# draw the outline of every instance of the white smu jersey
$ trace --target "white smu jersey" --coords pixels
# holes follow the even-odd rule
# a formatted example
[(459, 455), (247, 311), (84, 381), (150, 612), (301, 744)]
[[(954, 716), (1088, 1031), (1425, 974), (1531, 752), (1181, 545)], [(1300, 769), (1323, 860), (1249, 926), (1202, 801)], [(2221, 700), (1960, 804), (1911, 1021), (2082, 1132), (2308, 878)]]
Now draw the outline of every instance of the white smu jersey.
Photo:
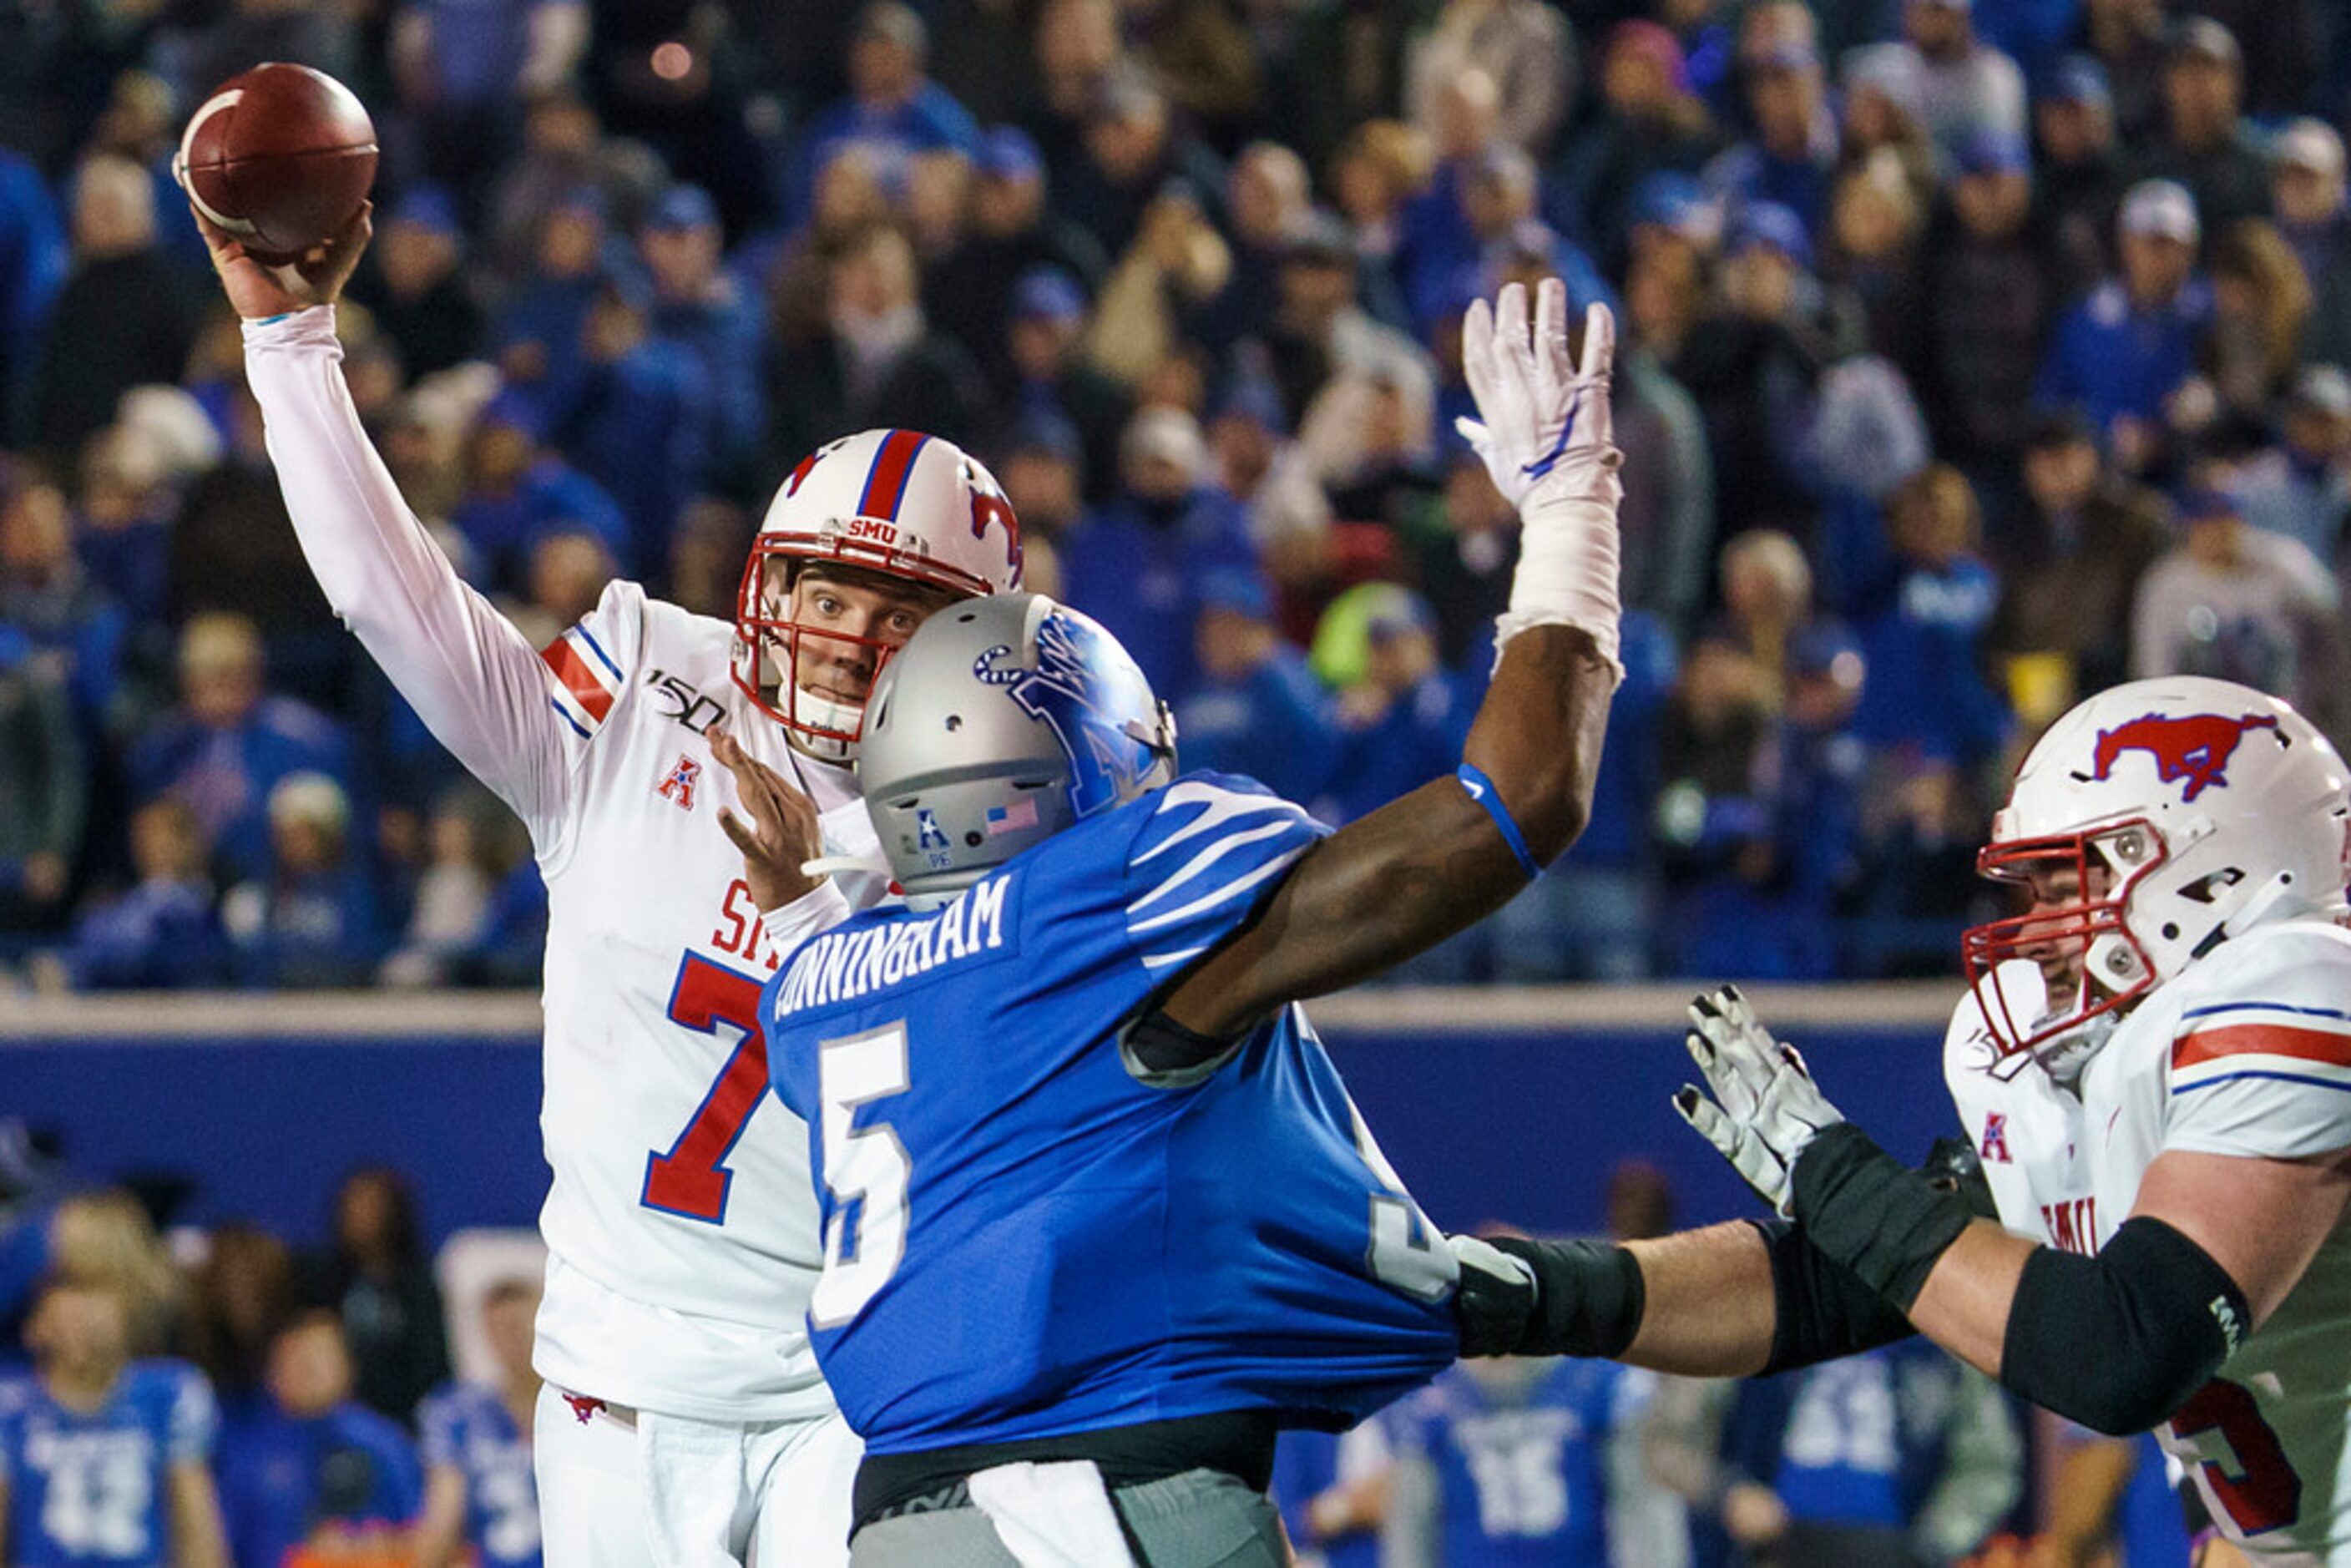
[[(2086, 1063), (2075, 1095), (2058, 1086), (2027, 1051), (1998, 1057), (1972, 997), (1958, 1010), (1945, 1045), (1946, 1077), (2009, 1230), (2070, 1251), (2095, 1254), (2131, 1214), (2145, 1169), (2164, 1150), (2290, 1160), (2351, 1147), (2351, 932), (2317, 921), (2293, 921), (2256, 928), (2227, 942), (2139, 1003)], [(2351, 1222), (2327, 1239), (2286, 1301), (2157, 1435), (2195, 1479), (2214, 1521), (2263, 1564), (2351, 1568)], [(2002, 982), (2037, 999), (2041, 981), (2029, 962), (2003, 967)]]
[(361, 430), (340, 375), (329, 308), (246, 326), (248, 372), (298, 538), (329, 601), (441, 741), (528, 825), (551, 905), (545, 974), (543, 1141), (553, 1180), (540, 1219), (550, 1258), (534, 1359), (539, 1374), (565, 1391), (704, 1421), (755, 1422), (820, 1415), (832, 1407), (805, 1337), (804, 1309), (822, 1260), (803, 1125), (771, 1094), (756, 1004), (782, 949), (883, 895), (881, 877), (844, 874), (762, 923), (717, 812), (740, 803), (708, 740), (715, 723), (813, 798), (827, 853), (879, 857), (870, 822), (848, 771), (801, 758), (730, 681), (731, 625), (648, 599), (635, 583), (611, 583), (594, 611), (542, 652), (464, 582), (408, 510)]

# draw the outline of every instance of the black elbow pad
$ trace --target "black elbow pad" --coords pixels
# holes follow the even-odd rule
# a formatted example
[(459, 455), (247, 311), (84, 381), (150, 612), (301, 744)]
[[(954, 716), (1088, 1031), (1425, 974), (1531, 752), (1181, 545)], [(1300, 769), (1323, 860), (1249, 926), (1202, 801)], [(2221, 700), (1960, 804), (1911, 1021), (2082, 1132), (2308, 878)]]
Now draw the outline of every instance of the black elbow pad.
[(2252, 1325), (2247, 1301), (2233, 1280), (2197, 1244), (2161, 1220), (2141, 1216), (2126, 1221), (2095, 1260), (2042, 1247), (2028, 1260), (2016, 1291), (2003, 1341), (2001, 1382), (2020, 1396), (2107, 1436), (2125, 1437), (2147, 1431), (2177, 1411), (2238, 1347)]
[(1893, 1343), (1916, 1333), (1907, 1318), (1862, 1282), (1850, 1270), (1818, 1251), (1800, 1227), (1785, 1220), (1750, 1221), (1763, 1240), (1770, 1257), (1775, 1307), (1775, 1327), (1768, 1360), (1760, 1375), (1812, 1365)]

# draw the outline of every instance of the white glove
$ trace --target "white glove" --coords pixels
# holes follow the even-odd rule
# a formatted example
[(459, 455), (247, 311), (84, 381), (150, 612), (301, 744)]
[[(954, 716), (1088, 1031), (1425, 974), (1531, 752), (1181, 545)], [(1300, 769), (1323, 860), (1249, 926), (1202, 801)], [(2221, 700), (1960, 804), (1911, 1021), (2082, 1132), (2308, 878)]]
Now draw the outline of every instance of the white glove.
[(1748, 1184), (1782, 1216), (1789, 1214), (1792, 1197), (1792, 1172), (1797, 1158), (1814, 1135), (1845, 1119), (1821, 1093), (1795, 1048), (1775, 1040), (1735, 988), (1728, 986), (1697, 999), (1688, 1009), (1693, 1028), (1685, 1041), (1714, 1096), (1712, 1103), (1688, 1084), (1675, 1095), (1677, 1112), (1727, 1158)]
[(1456, 423), (1522, 520), (1521, 548), (1509, 610), (1498, 622), (1498, 646), (1528, 627), (1548, 623), (1574, 625), (1593, 636), (1613, 665), (1616, 663), (1619, 611), (1616, 515), (1622, 494), (1610, 402), (1615, 326), (1607, 307), (1594, 303), (1586, 312), (1583, 363), (1578, 369), (1568, 354), (1565, 285), (1552, 277), (1540, 286), (1531, 329), (1523, 285), (1506, 284), (1491, 309), (1482, 299), (1472, 303), (1463, 325), (1463, 369), (1481, 417)]

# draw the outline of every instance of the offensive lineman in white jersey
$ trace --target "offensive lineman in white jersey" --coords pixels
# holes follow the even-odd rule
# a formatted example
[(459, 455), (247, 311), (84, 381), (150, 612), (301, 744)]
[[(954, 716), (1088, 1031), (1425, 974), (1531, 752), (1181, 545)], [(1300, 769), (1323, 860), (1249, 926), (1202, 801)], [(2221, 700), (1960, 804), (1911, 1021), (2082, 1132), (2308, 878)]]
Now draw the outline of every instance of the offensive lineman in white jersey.
[(367, 214), (299, 267), (265, 268), (207, 225), (214, 266), (244, 323), (247, 371), (298, 537), (329, 602), (441, 741), (528, 824), (549, 894), (542, 1132), (553, 1181), (540, 1220), (550, 1255), (533, 1361), (546, 1383), (533, 1437), (548, 1562), (565, 1566), (845, 1563), (850, 1486), (860, 1450), (821, 1380), (806, 1339), (804, 1308), (823, 1263), (803, 1130), (768, 1099), (765, 1044), (754, 1023), (761, 984), (782, 953), (886, 894), (873, 874), (806, 875), (804, 861), (873, 857), (879, 850), (848, 763), (877, 669), (934, 609), (1020, 583), (1019, 527), (990, 475), (947, 442), (901, 430), (852, 435), (804, 459), (778, 489), (747, 564), (736, 625), (693, 615), (616, 580), (590, 614), (541, 652), (464, 582), (409, 510), (364, 434), (341, 375), (332, 307), (371, 235)]
[(1698, 1001), (1689, 1044), (1715, 1098), (1685, 1088), (1677, 1106), (1792, 1223), (1735, 1223), (1622, 1249), (1496, 1242), (1528, 1264), (1536, 1287), (1531, 1313), (1513, 1320), (1499, 1298), (1491, 1347), (1608, 1355), (1675, 1372), (1741, 1375), (1822, 1361), (1918, 1331), (2043, 1406), (2113, 1436), (2153, 1429), (2194, 1479), (2216, 1531), (2260, 1564), (2351, 1568), (2351, 932), (2346, 930), (2346, 768), (2327, 739), (2283, 703), (2229, 682), (2182, 676), (2128, 684), (2086, 701), (2060, 719), (2025, 758), (1980, 865), (2031, 894), (2029, 912), (1968, 933), (1973, 993), (1947, 1040), (1945, 1072), (1991, 1191), (1981, 1204), (1895, 1163), (1829, 1104), (1793, 1051), (1773, 1040), (1734, 989)]

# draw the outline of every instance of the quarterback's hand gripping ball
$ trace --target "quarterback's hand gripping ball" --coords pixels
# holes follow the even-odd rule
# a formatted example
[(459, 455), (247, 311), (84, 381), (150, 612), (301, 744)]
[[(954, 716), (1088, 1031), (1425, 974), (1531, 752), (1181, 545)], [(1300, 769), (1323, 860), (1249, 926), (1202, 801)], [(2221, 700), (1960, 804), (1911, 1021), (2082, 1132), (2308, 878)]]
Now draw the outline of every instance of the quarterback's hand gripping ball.
[(1673, 1097), (1677, 1112), (1727, 1158), (1748, 1184), (1782, 1216), (1788, 1215), (1792, 1197), (1792, 1170), (1804, 1147), (1821, 1132), (1845, 1120), (1820, 1092), (1796, 1049), (1772, 1038), (1735, 987), (1726, 986), (1694, 1001), (1687, 1011), (1693, 1026), (1685, 1041), (1714, 1098), (1710, 1101), (1695, 1086), (1686, 1085)]

